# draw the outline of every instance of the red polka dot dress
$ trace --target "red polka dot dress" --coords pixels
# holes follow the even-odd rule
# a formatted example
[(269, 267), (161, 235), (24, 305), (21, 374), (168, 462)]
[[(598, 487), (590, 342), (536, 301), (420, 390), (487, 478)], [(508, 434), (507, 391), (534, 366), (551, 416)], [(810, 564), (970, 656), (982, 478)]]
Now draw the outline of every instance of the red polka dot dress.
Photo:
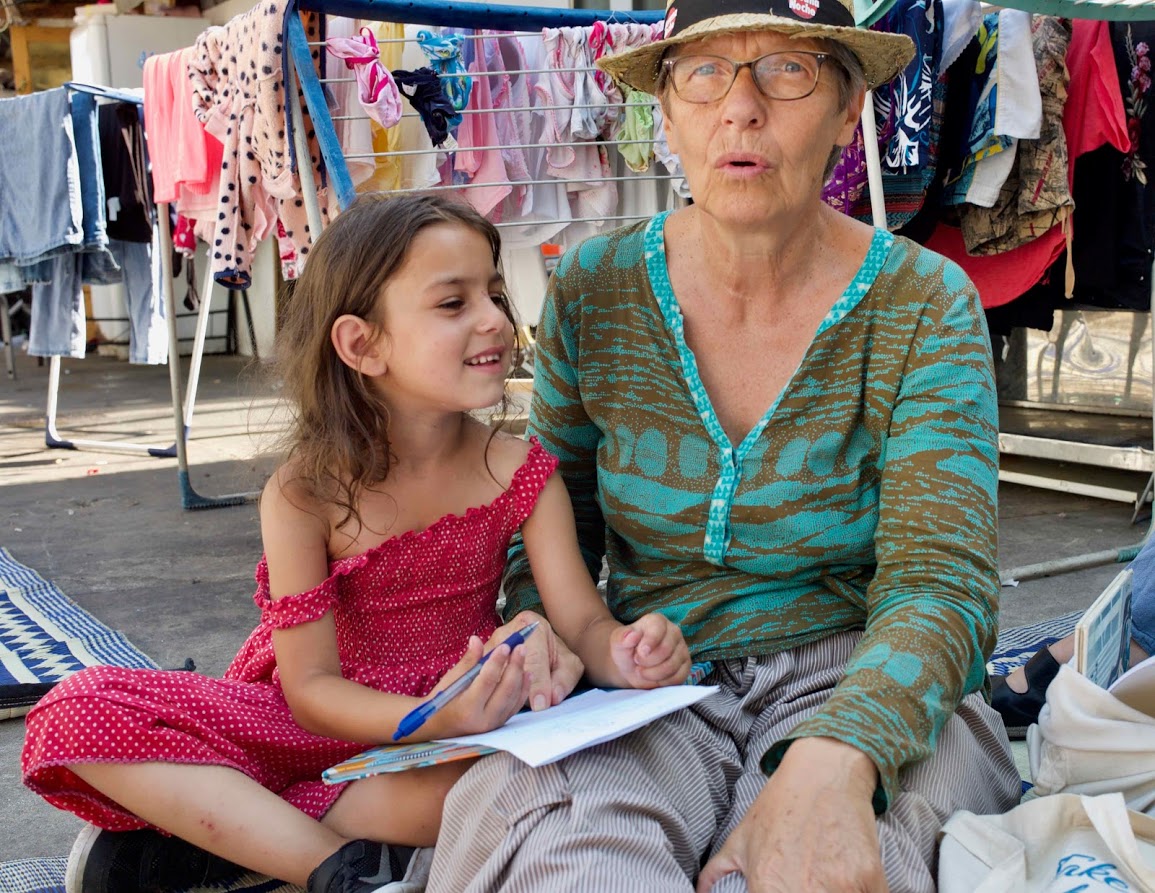
[(557, 461), (534, 440), (524, 464), (515, 473), (509, 489), (488, 505), (444, 517), (423, 531), (401, 534), (362, 554), (330, 562), (331, 576), (311, 591), (270, 601), (265, 559), (258, 566), (255, 600), (261, 610), (261, 622), (241, 648), (222, 680), (187, 672), (98, 667), (81, 670), (53, 688), (28, 715), (22, 766), (25, 783), (49, 802), (103, 828), (128, 831), (148, 824), (113, 803), (66, 768), (67, 764), (152, 761), (229, 766), (242, 772), (316, 819), (330, 808), (345, 786), (323, 784), (322, 770), (365, 749), (365, 745), (310, 734), (295, 723), (282, 692), (272, 646), (272, 631), (315, 620), (333, 611), (343, 676), (382, 691), (423, 697), (461, 657), (471, 634), (487, 638), (499, 624), (495, 606), (509, 540), (531, 511)]

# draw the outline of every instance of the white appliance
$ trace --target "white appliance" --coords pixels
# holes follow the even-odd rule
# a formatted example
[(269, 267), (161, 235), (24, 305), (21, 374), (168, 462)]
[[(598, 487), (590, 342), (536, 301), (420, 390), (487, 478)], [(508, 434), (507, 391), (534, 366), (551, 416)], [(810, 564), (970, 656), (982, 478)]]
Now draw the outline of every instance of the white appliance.
[[(170, 52), (193, 45), (198, 37), (211, 23), (204, 18), (115, 14), (115, 5), (78, 7), (77, 21), (70, 38), (72, 80), (96, 85), (123, 88), (142, 88), (144, 58), (150, 55)], [(129, 326), (124, 287), (119, 285), (90, 286), (93, 316), (106, 340), (127, 343)], [(181, 306), (186, 287), (183, 275), (174, 284), (178, 315), (178, 336), (181, 340), (181, 355), (190, 354), (196, 323), (195, 315)], [(227, 331), (225, 314), (214, 313), (209, 320), (207, 352), (222, 350)], [(203, 287), (207, 261), (203, 244), (198, 249), (196, 263), (198, 286)], [(227, 294), (224, 289), (213, 287), (213, 311), (227, 309)]]
[(109, 87), (138, 88), (142, 86), (142, 62), (150, 54), (170, 52), (191, 45), (210, 22), (202, 18), (132, 15), (96, 14), (85, 18), (73, 29), (70, 40), (72, 75), (74, 80)]

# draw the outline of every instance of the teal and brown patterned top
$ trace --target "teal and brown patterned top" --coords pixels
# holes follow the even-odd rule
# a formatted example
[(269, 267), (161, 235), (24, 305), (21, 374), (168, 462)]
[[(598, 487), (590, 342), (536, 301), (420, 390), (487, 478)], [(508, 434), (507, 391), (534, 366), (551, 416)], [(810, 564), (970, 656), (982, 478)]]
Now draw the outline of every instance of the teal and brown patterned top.
[[(880, 770), (879, 810), (896, 792), (898, 770), (931, 754), (938, 733), (963, 696), (984, 686), (986, 659), (995, 643), (999, 583), (996, 564), (997, 408), (987, 331), (976, 291), (958, 266), (910, 241), (877, 230), (860, 271), (827, 315), (785, 389), (739, 445), (729, 443), (702, 384), (667, 273), (662, 214), (649, 221), (590, 238), (565, 254), (551, 283), (539, 328), (530, 430), (557, 457), (572, 499), (583, 553), (592, 576), (608, 561), (607, 598), (614, 615), (626, 623), (657, 609), (681, 626), (695, 660), (724, 659), (778, 652), (845, 630), (866, 629), (842, 680), (822, 709), (797, 727), (790, 737), (829, 736), (867, 752)], [(539, 604), (523, 547), (515, 539), (506, 573), (507, 615)], [(770, 772), (789, 743), (783, 740), (766, 755), (763, 766)]]

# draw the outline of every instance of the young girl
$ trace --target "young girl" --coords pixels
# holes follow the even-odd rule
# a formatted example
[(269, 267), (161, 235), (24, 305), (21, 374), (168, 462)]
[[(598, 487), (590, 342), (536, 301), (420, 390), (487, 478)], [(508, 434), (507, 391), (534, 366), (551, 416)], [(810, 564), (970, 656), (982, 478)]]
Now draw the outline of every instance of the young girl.
[[(52, 803), (89, 821), (68, 859), (68, 893), (123, 893), (182, 889), (239, 874), (239, 865), (307, 887), (310, 893), (370, 893), (406, 873), (406, 848), (435, 843), (444, 795), (467, 766), (456, 763), (329, 786), (320, 782), (322, 770), (374, 744), (390, 742), (403, 715), (475, 664), (485, 649), (537, 618), (526, 613), (499, 630), (495, 602), (509, 539), (521, 526), (549, 617), (597, 684), (646, 687), (683, 682), (690, 659), (679, 629), (660, 615), (647, 615), (626, 628), (611, 619), (581, 560), (566, 490), (542, 446), (497, 433), (468, 414), (501, 402), (516, 342), (499, 262), (498, 231), (469, 207), (441, 198), (364, 196), (338, 217), (319, 239), (295, 288), (278, 339), (285, 393), (295, 412), (288, 456), (264, 489), (260, 510), (264, 557), (257, 568), (259, 623), (221, 681), (185, 672), (90, 668), (59, 684), (29, 715), (22, 763), (26, 783)], [(522, 647), (499, 646), (469, 687), (405, 742), (493, 730), (523, 706), (532, 687), (535, 709), (564, 698), (578, 676), (545, 623)], [(538, 680), (525, 671), (529, 655), (539, 658)]]

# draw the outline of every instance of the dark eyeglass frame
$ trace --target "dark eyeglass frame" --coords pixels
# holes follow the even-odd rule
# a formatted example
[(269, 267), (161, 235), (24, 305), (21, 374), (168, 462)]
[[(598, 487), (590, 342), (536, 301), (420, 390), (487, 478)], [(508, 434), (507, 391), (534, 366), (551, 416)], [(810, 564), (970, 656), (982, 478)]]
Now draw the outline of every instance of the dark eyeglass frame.
[[(749, 68), (754, 85), (764, 97), (781, 101), (794, 101), (806, 98), (814, 93), (819, 81), (824, 64), (829, 60), (837, 64), (830, 53), (805, 50), (778, 50), (747, 61), (739, 61), (715, 54), (697, 53), (663, 59), (661, 64), (671, 88), (682, 100), (695, 104), (706, 104), (719, 101), (727, 96), (742, 69)], [(813, 83), (808, 91), (802, 95), (786, 98), (773, 96), (764, 89), (756, 74), (755, 66), (763, 60), (775, 55), (807, 55), (815, 58), (818, 64)], [(727, 63), (732, 66), (733, 70), (730, 82), (717, 98), (709, 100), (696, 100), (683, 96), (679, 90), (673, 76), (673, 67), (682, 59), (699, 58), (716, 59)]]

